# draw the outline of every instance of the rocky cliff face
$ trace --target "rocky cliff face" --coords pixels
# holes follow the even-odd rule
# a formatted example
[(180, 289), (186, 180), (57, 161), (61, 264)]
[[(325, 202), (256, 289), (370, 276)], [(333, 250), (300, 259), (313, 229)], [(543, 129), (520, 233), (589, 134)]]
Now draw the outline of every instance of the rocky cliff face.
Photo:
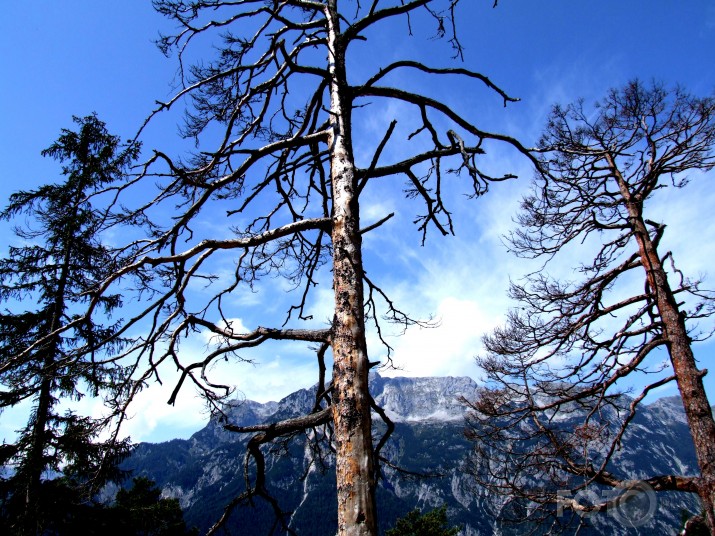
[[(396, 518), (416, 507), (431, 509), (447, 503), (450, 523), (461, 525), (464, 536), (480, 534), (523, 534), (525, 529), (497, 521), (503, 501), (474, 486), (463, 467), (470, 447), (462, 434), (464, 409), (458, 402), (459, 396), (472, 397), (476, 386), (470, 378), (386, 378), (374, 375), (371, 380), (371, 390), (375, 399), (395, 424), (395, 431), (383, 450), (383, 456), (400, 469), (383, 463), (378, 497), (381, 529), (392, 526)], [(128, 468), (154, 479), (168, 496), (179, 498), (189, 525), (197, 525), (203, 532), (219, 518), (229, 501), (244, 490), (244, 456), (247, 437), (225, 431), (220, 423), (213, 421), (188, 440), (176, 440), (159, 444), (141, 444), (129, 461)], [(288, 524), (300, 535), (334, 535), (336, 523), (335, 489), (332, 454), (325, 444), (316, 444), (312, 435), (302, 435), (265, 451), (270, 490), (287, 514)], [(627, 469), (631, 478), (667, 473), (694, 474), (696, 470), (692, 445), (679, 398), (663, 398), (648, 406), (637, 417), (620, 453), (620, 464)], [(592, 528), (585, 533), (602, 534), (674, 534), (680, 523), (682, 511), (696, 512), (698, 507), (694, 498), (680, 494), (658, 494), (655, 516), (648, 524), (635, 528), (624, 526), (620, 520), (604, 515), (591, 518)], [(243, 426), (293, 417), (309, 411), (314, 399), (311, 390), (300, 390), (280, 401), (263, 404), (251, 401), (232, 403), (228, 409), (229, 423)], [(254, 507), (236, 510), (229, 522), (230, 533), (250, 536), (282, 533), (272, 530), (274, 516), (269, 506), (257, 498)], [(376, 439), (384, 432), (385, 427), (378, 422), (375, 426)]]

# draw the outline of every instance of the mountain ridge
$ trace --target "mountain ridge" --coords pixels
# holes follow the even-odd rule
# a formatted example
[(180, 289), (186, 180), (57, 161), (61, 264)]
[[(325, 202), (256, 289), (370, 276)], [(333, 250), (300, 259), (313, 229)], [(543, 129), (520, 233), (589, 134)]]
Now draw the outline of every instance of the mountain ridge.
[[(478, 384), (468, 377), (394, 378), (371, 374), (370, 385), (373, 397), (395, 424), (395, 431), (383, 450), (384, 456), (409, 472), (441, 476), (421, 479), (406, 475), (389, 465), (382, 465), (379, 493), (381, 531), (392, 525), (396, 519), (415, 507), (430, 509), (446, 503), (451, 522), (462, 526), (463, 536), (482, 534), (519, 534), (518, 530), (500, 526), (494, 520), (504, 503), (471, 484), (464, 463), (470, 446), (462, 434), (465, 409), (457, 400), (461, 396), (472, 398)], [(127, 465), (133, 472), (155, 479), (165, 495), (179, 499), (189, 524), (204, 530), (219, 518), (225, 505), (245, 488), (243, 462), (248, 436), (225, 431), (223, 422), (214, 419), (188, 439), (139, 446)], [(332, 454), (326, 446), (315, 442), (315, 436), (298, 435), (291, 443), (275, 445), (265, 449), (270, 491), (289, 515), (290, 526), (299, 534), (313, 536), (334, 533), (335, 489)], [(654, 469), (659, 473), (695, 473), (697, 469), (692, 449), (681, 445), (684, 434), (688, 434), (679, 397), (664, 397), (644, 406), (632, 423), (633, 429), (619, 457), (619, 462), (632, 478), (641, 478)], [(245, 426), (294, 417), (309, 412), (315, 401), (315, 388), (299, 390), (276, 402), (233, 401), (228, 404), (226, 414), (228, 425)], [(614, 525), (608, 517), (594, 518), (590, 534), (672, 534), (680, 522), (680, 510), (697, 511), (697, 502), (676, 494), (658, 495), (662, 507), (653, 526), (630, 530)], [(229, 525), (247, 536), (270, 534), (273, 512), (256, 500), (256, 509), (243, 509), (232, 516)], [(376, 442), (386, 428), (375, 418)]]

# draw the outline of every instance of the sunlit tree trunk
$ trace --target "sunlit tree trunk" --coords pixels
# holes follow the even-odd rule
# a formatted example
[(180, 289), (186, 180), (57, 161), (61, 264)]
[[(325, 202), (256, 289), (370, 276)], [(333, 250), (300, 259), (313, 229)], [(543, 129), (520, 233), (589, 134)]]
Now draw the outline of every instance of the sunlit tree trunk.
[(647, 281), (650, 291), (654, 297), (658, 312), (663, 324), (663, 331), (693, 440), (701, 475), (698, 491), (711, 535), (715, 526), (715, 423), (702, 380), (705, 372), (698, 369), (685, 323), (685, 319), (680, 310), (660, 257), (646, 226), (642, 213), (642, 202), (630, 193), (626, 182), (615, 167), (613, 159), (609, 157), (609, 163), (613, 168), (619, 187), (627, 206), (630, 224), (633, 228), (639, 251), (641, 262), (646, 272)]
[[(337, 473), (338, 533), (342, 536), (377, 534), (375, 490), (376, 449), (385, 444), (391, 428), (373, 448), (371, 425), (373, 402), (368, 389), (369, 368), (365, 324), (373, 321), (379, 333), (382, 320), (375, 309), (385, 306), (385, 319), (403, 326), (426, 325), (396, 308), (378, 284), (365, 276), (361, 248), (362, 234), (374, 230), (391, 218), (392, 214), (361, 228), (358, 196), (371, 179), (407, 179), (406, 195), (424, 204), (426, 212), (415, 220), (424, 242), (430, 227), (444, 235), (454, 233), (452, 217), (442, 197), (441, 176), (466, 176), (466, 194), (476, 197), (486, 193), (489, 183), (513, 177), (510, 173), (497, 178), (480, 170), (476, 157), (484, 153), (485, 140), (504, 141), (531, 159), (529, 151), (512, 138), (481, 130), (441, 101), (387, 80), (401, 72), (420, 72), (431, 77), (462, 78), (484, 84), (507, 102), (515, 101), (481, 74), (464, 68), (434, 68), (418, 61), (373, 57), (357, 70), (347, 83), (346, 52), (351, 42), (364, 42), (376, 27), (391, 32), (399, 20), (408, 22), (413, 15), (436, 24), (438, 35), (445, 35), (457, 57), (463, 55), (454, 20), (458, 0), (426, 0), (345, 2), (340, 14), (337, 0), (292, 0), (284, 2), (154, 0), (155, 8), (178, 24), (177, 32), (159, 39), (162, 51), (176, 50), (180, 59), (188, 61), (189, 42), (200, 42), (219, 32), (219, 56), (193, 65), (182, 77), (182, 89), (152, 112), (151, 119), (188, 98), (185, 135), (195, 138), (197, 152), (187, 161), (174, 160), (164, 151), (159, 151), (121, 195), (154, 183), (153, 173), (161, 175), (156, 201), (133, 210), (127, 220), (137, 219), (157, 236), (131, 244), (132, 260), (103, 282), (100, 294), (126, 277), (137, 275), (141, 289), (159, 282), (162, 288), (143, 312), (124, 321), (122, 334), (151, 316), (151, 330), (125, 355), (138, 355), (136, 365), (147, 381), (155, 375), (155, 364), (144, 369), (143, 359), (161, 346), (159, 361), (175, 361), (183, 372), (169, 400), (173, 404), (183, 383), (193, 381), (216, 412), (223, 415), (222, 399), (230, 394), (232, 387), (193, 373), (199, 366), (203, 372), (218, 357), (241, 361), (239, 350), (278, 340), (319, 343), (316, 402), (312, 412), (300, 420), (290, 419), (266, 426), (226, 426), (233, 432), (254, 434), (247, 456), (260, 473), (242, 494), (233, 499), (210, 533), (221, 530), (235, 508), (260, 496), (270, 504), (281, 527), (290, 533), (290, 520), (265, 485), (261, 447), (270, 441), (331, 421)], [(385, 134), (370, 155), (362, 151), (360, 161), (371, 159), (370, 168), (356, 168), (353, 152), (351, 114), (372, 98), (387, 103), (405, 104), (421, 126), (405, 140), (420, 139), (406, 158), (395, 160), (382, 153), (394, 134), (396, 121), (385, 122)], [(270, 274), (287, 278), (297, 291), (280, 328), (261, 327), (243, 334), (229, 325), (223, 297)], [(201, 298), (186, 295), (202, 264), (233, 251), (237, 260), (231, 283), (195, 310)], [(312, 319), (310, 296), (330, 255), (335, 308), (330, 329), (286, 329), (289, 322)], [(247, 218), (229, 241), (193, 233), (194, 221), (214, 211), (213, 201), (234, 199), (236, 206), (226, 215)], [(214, 353), (189, 366), (177, 363), (177, 346), (189, 333), (211, 331), (219, 343)], [(332, 347), (333, 371), (330, 389), (325, 383), (325, 354)], [(215, 144), (214, 126), (224, 131), (220, 144), (209, 151), (207, 144)], [(167, 212), (157, 209), (165, 200), (173, 205)], [(163, 216), (175, 213), (179, 205), (181, 213), (162, 223)], [(209, 276), (217, 290), (224, 282)], [(149, 221), (148, 206), (158, 220)], [(185, 199), (175, 206), (175, 194)], [(367, 78), (363, 67), (375, 72)]]
[(372, 535), (377, 534), (374, 470), (368, 378), (369, 365), (366, 345), (363, 303), (363, 280), (357, 185), (351, 139), (350, 96), (345, 94), (347, 87), (344, 50), (340, 38), (337, 0), (330, 0), (326, 6), (329, 29), (329, 45), (331, 80), (330, 92), (332, 125), (329, 141), (333, 201), (333, 278), (335, 301), (335, 316), (333, 330), (333, 413), (336, 454), (338, 517), (338, 534), (343, 535)]

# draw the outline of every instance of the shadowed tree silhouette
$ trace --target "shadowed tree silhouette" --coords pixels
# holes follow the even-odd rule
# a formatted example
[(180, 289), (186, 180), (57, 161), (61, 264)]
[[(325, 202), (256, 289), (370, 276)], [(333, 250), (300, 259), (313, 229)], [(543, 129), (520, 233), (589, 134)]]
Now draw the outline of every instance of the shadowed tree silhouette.
[[(111, 184), (122, 179), (127, 167), (137, 155), (137, 146), (123, 147), (118, 138), (109, 134), (104, 125), (95, 115), (74, 119), (78, 131), (64, 130), (58, 140), (41, 154), (62, 162), (64, 181), (12, 194), (8, 207), (0, 214), (4, 220), (26, 214), (28, 225), (14, 229), (22, 244), (9, 247), (9, 256), (0, 261), (0, 297), (5, 307), (0, 316), (0, 410), (31, 400), (31, 410), (26, 426), (20, 430), (14, 443), (1, 445), (0, 462), (4, 468), (3, 507), (18, 516), (12, 524), (20, 534), (42, 533), (45, 506), (41, 492), (42, 479), (60, 471), (68, 472), (90, 494), (116, 472), (116, 462), (127, 452), (127, 443), (98, 438), (111, 421), (113, 412), (97, 419), (79, 415), (70, 409), (60, 409), (60, 403), (77, 401), (86, 396), (106, 396), (110, 410), (118, 390), (128, 376), (128, 369), (101, 357), (117, 350), (124, 341), (114, 336), (116, 324), (103, 325), (79, 314), (90, 301), (100, 308), (105, 318), (122, 303), (119, 295), (113, 294), (96, 295), (97, 284), (120, 267), (120, 261), (112, 250), (101, 243), (98, 237), (108, 215), (92, 205), (93, 196)], [(110, 339), (112, 343), (99, 350), (99, 344)]]

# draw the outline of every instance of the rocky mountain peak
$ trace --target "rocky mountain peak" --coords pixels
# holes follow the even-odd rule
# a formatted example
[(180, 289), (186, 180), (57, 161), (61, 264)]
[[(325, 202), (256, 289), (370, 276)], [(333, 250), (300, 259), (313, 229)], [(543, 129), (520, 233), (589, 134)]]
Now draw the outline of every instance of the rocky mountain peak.
[(471, 378), (465, 377), (384, 377), (374, 374), (371, 378), (371, 392), (377, 404), (381, 406), (392, 420), (396, 422), (443, 421), (461, 420), (464, 416), (464, 407), (459, 401), (459, 397), (473, 398), (477, 385)]
[[(415, 507), (430, 509), (445, 504), (452, 522), (463, 527), (462, 536), (482, 534), (521, 534), (519, 527), (513, 532), (505, 531), (498, 520), (502, 514), (503, 501), (476, 487), (464, 466), (472, 447), (464, 437), (462, 418), (466, 409), (459, 403), (459, 396), (473, 399), (477, 385), (472, 379), (463, 377), (415, 378), (386, 377), (372, 373), (370, 379), (372, 395), (396, 424), (395, 429), (383, 452), (393, 465), (417, 473), (441, 476), (423, 479), (403, 475), (391, 466), (384, 466), (378, 492), (383, 530)], [(188, 522), (205, 531), (223, 514), (223, 508), (246, 486), (244, 478), (246, 444), (250, 435), (227, 432), (217, 418), (187, 440), (176, 440), (156, 445), (142, 444), (134, 452), (125, 467), (157, 481), (165, 495), (179, 499)], [(329, 449), (315, 444), (309, 435), (296, 435), (291, 442), (272, 445), (264, 450), (271, 493), (280, 504), (291, 511), (290, 527), (302, 536), (318, 536), (335, 533), (335, 482), (332, 474), (334, 462)], [(640, 407), (614, 458), (618, 471), (626, 477), (635, 479), (654, 474), (694, 474), (698, 469), (679, 397), (668, 397)], [(293, 417), (310, 411), (314, 403), (314, 389), (301, 389), (277, 402), (261, 403), (249, 400), (236, 400), (225, 405), (229, 423), (243, 426)], [(672, 534), (679, 525), (682, 511), (698, 512), (697, 498), (684, 494), (658, 493), (657, 516), (640, 532), (633, 532), (607, 515), (594, 517), (589, 534)], [(270, 509), (262, 508), (259, 500), (256, 508), (243, 508), (232, 516), (229, 529), (234, 533), (252, 536), (269, 533), (275, 519)], [(566, 427), (578, 424), (579, 413), (566, 411), (557, 421)]]
[[(477, 384), (469, 377), (387, 377), (371, 372), (370, 379), (370, 390), (375, 400), (394, 422), (449, 421), (461, 420), (464, 415), (464, 408), (459, 402), (459, 397), (473, 397)], [(276, 402), (261, 403), (250, 400), (241, 400), (231, 401), (227, 406), (228, 422), (238, 426), (248, 426), (262, 422), (293, 417), (309, 412), (314, 404), (316, 387), (309, 389), (301, 389)]]

